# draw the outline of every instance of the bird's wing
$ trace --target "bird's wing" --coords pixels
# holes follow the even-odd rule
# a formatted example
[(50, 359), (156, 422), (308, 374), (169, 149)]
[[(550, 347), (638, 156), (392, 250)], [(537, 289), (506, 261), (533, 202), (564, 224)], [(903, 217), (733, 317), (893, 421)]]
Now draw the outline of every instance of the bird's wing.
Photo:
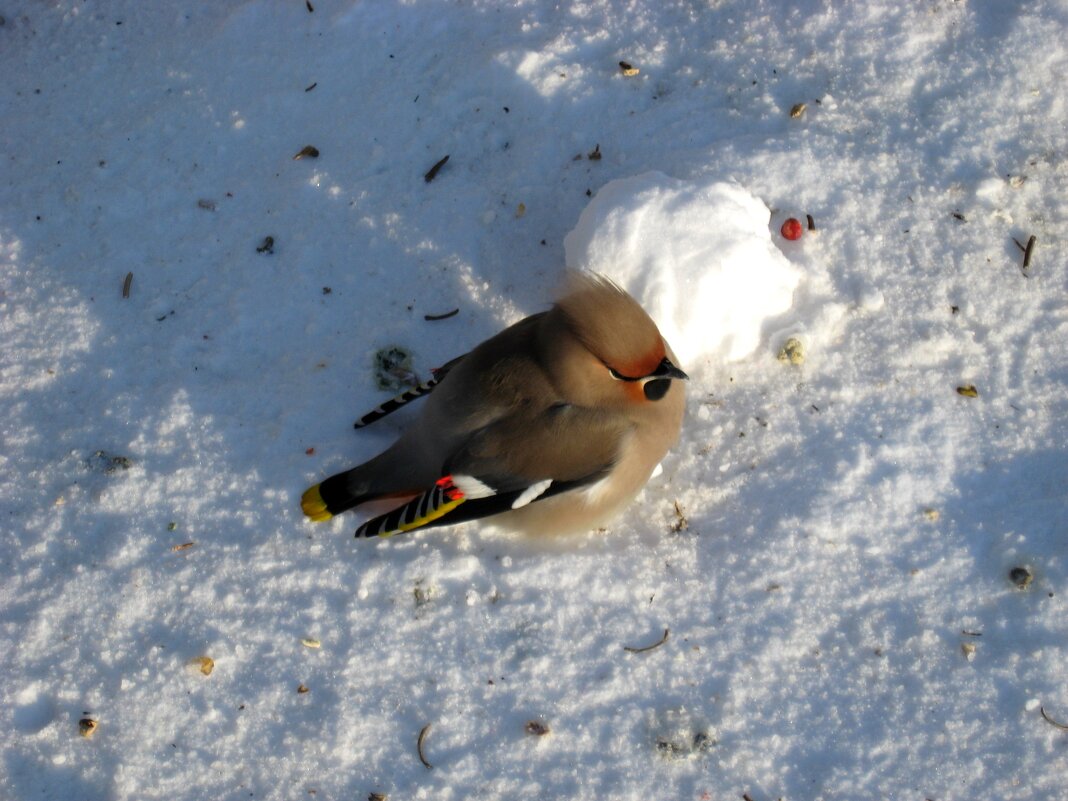
[(360, 526), (356, 537), (388, 536), (417, 529), (452, 524), (494, 515), (592, 484), (612, 470), (627, 432), (626, 424), (603, 412), (557, 403), (534, 416), (521, 410), (501, 418), (473, 434), (444, 465), (442, 477), (432, 486), (407, 503)]
[(412, 389), (408, 389), (371, 410), (354, 423), (354, 428), (359, 429), (379, 420), (412, 401), (429, 394), (437, 384), (441, 382), (451, 369), (455, 367), (465, 356), (461, 356), (452, 360), (443, 366), (432, 371), (432, 377)]

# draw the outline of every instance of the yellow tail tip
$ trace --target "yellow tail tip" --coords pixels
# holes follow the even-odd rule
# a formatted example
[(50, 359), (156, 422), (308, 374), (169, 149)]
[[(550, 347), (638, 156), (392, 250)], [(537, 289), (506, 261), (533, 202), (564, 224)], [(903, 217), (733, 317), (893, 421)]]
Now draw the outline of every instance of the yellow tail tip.
[(302, 493), (301, 505), (303, 513), (312, 520), (318, 522), (328, 520), (333, 516), (327, 509), (327, 507), (321, 496), (318, 483)]

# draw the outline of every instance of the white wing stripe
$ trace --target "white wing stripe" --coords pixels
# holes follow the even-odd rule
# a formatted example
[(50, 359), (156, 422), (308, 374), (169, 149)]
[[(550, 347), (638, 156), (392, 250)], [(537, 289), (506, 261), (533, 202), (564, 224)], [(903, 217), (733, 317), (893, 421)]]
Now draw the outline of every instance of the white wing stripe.
[(519, 495), (512, 504), (511, 508), (514, 510), (527, 505), (539, 497), (549, 488), (552, 483), (552, 479), (545, 479), (530, 486)]
[(451, 476), (454, 486), (460, 490), (467, 499), (475, 499), (489, 497), (496, 494), (496, 490), (473, 476), (467, 475), (455, 475)]

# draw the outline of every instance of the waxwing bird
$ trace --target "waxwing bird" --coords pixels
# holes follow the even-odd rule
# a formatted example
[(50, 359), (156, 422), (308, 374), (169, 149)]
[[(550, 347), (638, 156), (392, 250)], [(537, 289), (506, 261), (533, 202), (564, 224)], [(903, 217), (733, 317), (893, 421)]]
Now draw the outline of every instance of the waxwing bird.
[(629, 294), (604, 277), (570, 271), (559, 299), (549, 310), (523, 319), (437, 371), (434, 378), (373, 410), (355, 424), (359, 429), (418, 397), (427, 396), (421, 414), (390, 448), (363, 464), (326, 479), (303, 493), (302, 509), (311, 520), (322, 521), (366, 502), (396, 499), (400, 506), (359, 526), (356, 537), (380, 536), (494, 516), (492, 523), (531, 533), (553, 533), (593, 528), (617, 512), (638, 493), (679, 435), (684, 411), (684, 373), (652, 320)]

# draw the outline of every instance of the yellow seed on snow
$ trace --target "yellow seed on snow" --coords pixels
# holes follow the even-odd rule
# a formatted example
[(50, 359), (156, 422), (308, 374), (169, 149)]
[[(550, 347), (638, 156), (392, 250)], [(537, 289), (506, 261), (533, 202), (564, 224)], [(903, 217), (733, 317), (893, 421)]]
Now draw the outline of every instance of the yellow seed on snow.
[(214, 661), (211, 657), (205, 656), (200, 656), (194, 658), (189, 661), (189, 665), (198, 669), (203, 675), (208, 676), (212, 673), (215, 665)]

